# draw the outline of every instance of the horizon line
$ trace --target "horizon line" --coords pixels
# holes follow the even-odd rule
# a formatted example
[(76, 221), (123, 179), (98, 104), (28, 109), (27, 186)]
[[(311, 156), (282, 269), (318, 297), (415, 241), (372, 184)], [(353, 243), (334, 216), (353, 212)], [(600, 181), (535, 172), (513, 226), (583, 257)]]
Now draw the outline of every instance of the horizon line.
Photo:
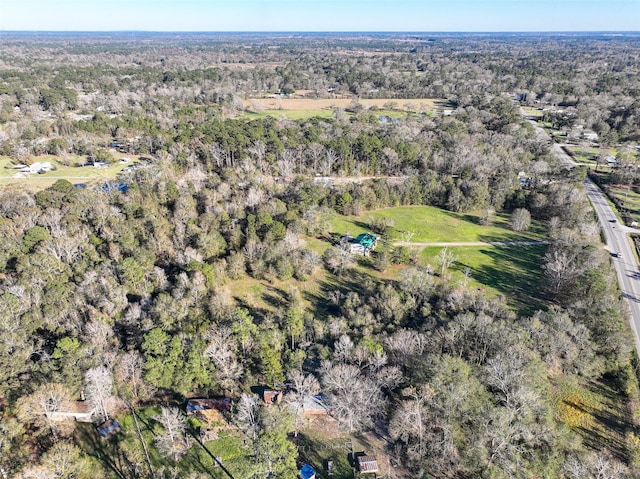
[(482, 33), (486, 34), (503, 33), (524, 33), (528, 34), (543, 33), (547, 34), (550, 33), (562, 34), (573, 33), (595, 33), (626, 34), (633, 33), (640, 34), (640, 30), (153, 30), (123, 29), (101, 30), (33, 30), (21, 29), (17, 30), (5, 29), (0, 29), (0, 34), (5, 33), (246, 33), (251, 33), (255, 34), (264, 33), (280, 33), (284, 34), (289, 33), (334, 33), (338, 34), (351, 33), (405, 34), (435, 34), (458, 33)]

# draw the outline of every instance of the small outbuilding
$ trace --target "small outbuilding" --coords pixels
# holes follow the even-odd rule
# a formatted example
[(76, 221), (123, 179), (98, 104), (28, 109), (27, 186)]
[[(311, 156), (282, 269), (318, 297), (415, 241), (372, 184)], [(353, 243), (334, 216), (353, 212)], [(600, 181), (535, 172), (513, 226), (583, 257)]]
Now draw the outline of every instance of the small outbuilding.
[(361, 455), (363, 456), (357, 456), (357, 463), (358, 469), (360, 473), (378, 473), (378, 466), (377, 459), (373, 456)]

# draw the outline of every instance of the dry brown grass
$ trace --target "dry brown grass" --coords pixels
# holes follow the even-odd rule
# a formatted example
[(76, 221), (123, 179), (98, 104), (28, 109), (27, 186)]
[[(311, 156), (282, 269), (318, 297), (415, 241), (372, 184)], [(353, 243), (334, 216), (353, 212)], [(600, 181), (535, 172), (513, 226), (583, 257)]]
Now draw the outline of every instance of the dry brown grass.
[(422, 98), (404, 99), (364, 99), (340, 98), (319, 99), (299, 98), (252, 98), (244, 101), (244, 107), (250, 109), (277, 110), (322, 110), (336, 108), (341, 108), (345, 109), (352, 106), (355, 100), (365, 108), (386, 109), (389, 103), (394, 103), (394, 109), (405, 111), (433, 111), (444, 107), (447, 100)]

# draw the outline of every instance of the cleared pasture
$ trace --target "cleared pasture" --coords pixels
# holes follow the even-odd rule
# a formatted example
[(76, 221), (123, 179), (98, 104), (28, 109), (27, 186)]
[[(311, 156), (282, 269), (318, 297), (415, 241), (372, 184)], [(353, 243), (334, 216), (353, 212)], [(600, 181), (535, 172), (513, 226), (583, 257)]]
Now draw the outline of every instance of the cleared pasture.
[(360, 104), (363, 108), (413, 112), (430, 112), (452, 107), (447, 100), (443, 99), (414, 98), (410, 99), (367, 99), (345, 98), (325, 99), (303, 98), (279, 98), (253, 98), (244, 100), (244, 108), (249, 111), (258, 112), (268, 110), (284, 110), (313, 111), (332, 110), (336, 108), (346, 109)]
[(392, 240), (397, 241), (403, 240), (402, 232), (413, 232), (410, 242), (478, 242), (501, 241), (537, 241), (546, 240), (544, 227), (541, 223), (533, 221), (530, 231), (517, 233), (509, 229), (509, 215), (497, 215), (492, 225), (480, 225), (480, 214), (476, 212), (462, 213), (457, 213), (430, 206), (405, 206), (387, 208), (363, 213), (359, 216), (348, 216), (336, 215), (331, 222), (332, 231), (339, 234), (349, 233), (355, 235), (372, 230), (370, 222), (384, 218), (393, 225), (390, 230)]

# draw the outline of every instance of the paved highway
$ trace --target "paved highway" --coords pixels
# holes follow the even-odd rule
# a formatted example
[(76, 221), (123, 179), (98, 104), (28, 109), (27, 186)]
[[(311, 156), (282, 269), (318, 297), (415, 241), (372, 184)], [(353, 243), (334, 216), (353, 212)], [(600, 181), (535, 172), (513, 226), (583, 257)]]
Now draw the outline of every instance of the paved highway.
[[(640, 230), (627, 227), (619, 223), (613, 210), (607, 201), (603, 192), (587, 178), (584, 183), (587, 195), (593, 205), (600, 223), (604, 231), (606, 242), (606, 249), (611, 253), (618, 278), (619, 286), (623, 296), (629, 305), (631, 314), (630, 323), (634, 336), (637, 353), (640, 357), (640, 337), (638, 333), (640, 329), (640, 274), (628, 233), (633, 232), (640, 234)], [(552, 152), (571, 168), (578, 165), (556, 144), (552, 144)], [(539, 136), (551, 141), (550, 137), (544, 129), (538, 125), (536, 121), (527, 117), (524, 111), (520, 109), (521, 113), (535, 128)]]
[(605, 196), (597, 186), (587, 178), (584, 183), (587, 195), (593, 205), (604, 231), (607, 245), (606, 249), (611, 253), (618, 278), (619, 286), (623, 296), (629, 304), (631, 314), (630, 323), (635, 337), (636, 351), (640, 356), (640, 338), (638, 334), (640, 330), (640, 274), (628, 233), (640, 231), (624, 226), (617, 221), (614, 211), (607, 201)]

